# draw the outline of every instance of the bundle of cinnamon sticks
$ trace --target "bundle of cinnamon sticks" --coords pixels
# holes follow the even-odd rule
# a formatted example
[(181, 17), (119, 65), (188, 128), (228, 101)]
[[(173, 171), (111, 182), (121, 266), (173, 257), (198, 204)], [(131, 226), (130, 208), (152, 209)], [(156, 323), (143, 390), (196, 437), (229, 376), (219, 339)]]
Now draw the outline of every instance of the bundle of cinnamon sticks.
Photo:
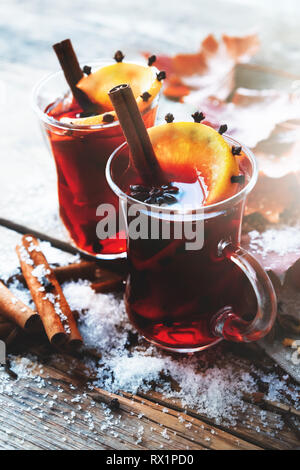
[(54, 346), (60, 346), (67, 345), (73, 348), (79, 347), (82, 343), (82, 338), (78, 329), (74, 315), (69, 306), (62, 290), (60, 283), (74, 279), (87, 279), (91, 281), (91, 287), (97, 292), (109, 292), (121, 290), (123, 286), (123, 276), (99, 267), (97, 263), (92, 261), (84, 261), (66, 266), (51, 268), (40, 247), (38, 240), (33, 235), (23, 235), (20, 245), (16, 249), (20, 264), (22, 273), (14, 276), (8, 280), (7, 284), (16, 279), (28, 287), (36, 309), (30, 308), (14, 295), (4, 283), (0, 281), (0, 339), (4, 339), (8, 345), (9, 338), (13, 338), (17, 331), (22, 330), (29, 333), (42, 331), (42, 324), (50, 342)]

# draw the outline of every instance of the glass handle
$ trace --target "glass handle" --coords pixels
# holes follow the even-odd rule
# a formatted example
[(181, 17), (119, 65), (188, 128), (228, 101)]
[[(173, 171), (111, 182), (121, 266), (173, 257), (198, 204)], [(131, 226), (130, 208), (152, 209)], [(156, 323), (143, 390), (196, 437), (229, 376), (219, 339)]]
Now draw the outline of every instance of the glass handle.
[(249, 322), (244, 320), (235, 314), (231, 306), (227, 306), (217, 312), (217, 314), (213, 317), (211, 327), (214, 334), (227, 340), (238, 342), (247, 342), (259, 340), (269, 332), (273, 325), (276, 317), (277, 305), (276, 295), (272, 284), (266, 272), (254, 257), (241, 247), (234, 247), (232, 243), (223, 241), (219, 245), (219, 256), (227, 258), (240, 268), (247, 277), (251, 284), (256, 296), (257, 302), (257, 311), (254, 319)]

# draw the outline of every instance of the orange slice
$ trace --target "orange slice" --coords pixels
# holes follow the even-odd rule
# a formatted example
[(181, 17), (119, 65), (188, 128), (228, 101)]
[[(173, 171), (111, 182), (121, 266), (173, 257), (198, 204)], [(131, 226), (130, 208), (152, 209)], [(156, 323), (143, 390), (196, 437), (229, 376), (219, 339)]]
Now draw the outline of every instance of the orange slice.
[[(117, 62), (113, 64), (103, 67), (87, 76), (83, 77), (76, 86), (84, 91), (91, 101), (100, 105), (101, 109), (103, 109), (103, 113), (96, 116), (74, 119), (68, 119), (69, 122), (81, 125), (95, 125), (105, 123), (104, 115), (108, 113), (116, 119), (116, 115), (110, 100), (108, 93), (113, 87), (123, 83), (128, 83), (131, 87), (141, 112), (148, 108), (161, 89), (162, 82), (157, 79), (156, 73), (159, 71), (154, 67), (144, 66), (132, 63)], [(149, 93), (148, 101), (144, 101), (141, 96), (145, 92)], [(66, 117), (63, 122), (67, 122)]]
[(153, 127), (148, 130), (153, 147), (162, 169), (174, 181), (194, 182), (199, 177), (203, 178), (208, 190), (208, 194), (205, 203), (206, 205), (218, 202), (228, 198), (237, 192), (237, 184), (231, 182), (231, 176), (239, 174), (239, 167), (236, 158), (232, 153), (230, 145), (227, 142), (217, 131), (210, 127), (200, 123), (190, 122), (175, 122)]

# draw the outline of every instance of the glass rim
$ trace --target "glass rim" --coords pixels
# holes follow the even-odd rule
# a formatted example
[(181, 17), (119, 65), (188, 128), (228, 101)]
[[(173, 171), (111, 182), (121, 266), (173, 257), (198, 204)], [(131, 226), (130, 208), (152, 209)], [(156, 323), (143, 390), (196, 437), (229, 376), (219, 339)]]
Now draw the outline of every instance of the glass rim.
[(258, 168), (256, 159), (253, 153), (250, 149), (233, 138), (225, 134), (222, 135), (226, 140), (229, 143), (236, 146), (240, 146), (251, 162), (252, 168), (252, 174), (250, 179), (246, 185), (238, 192), (229, 198), (223, 200), (209, 205), (186, 209), (159, 206), (139, 201), (125, 193), (112, 179), (110, 170), (112, 162), (119, 152), (128, 145), (126, 141), (116, 148), (107, 161), (106, 170), (106, 178), (109, 185), (114, 192), (120, 199), (128, 201), (133, 204), (139, 204), (146, 208), (149, 212), (157, 212), (165, 214), (187, 215), (204, 214), (223, 210), (228, 208), (233, 205), (237, 204), (240, 200), (245, 199), (254, 187), (257, 181), (258, 175)]
[[(50, 80), (64, 75), (64, 71), (60, 70), (46, 75), (36, 83), (32, 90), (31, 97), (31, 107), (40, 119), (45, 123), (62, 130), (83, 131), (111, 128), (119, 125), (119, 121), (117, 120), (111, 123), (88, 125), (78, 125), (63, 123), (50, 116), (42, 110), (37, 103), (37, 99), (43, 86)], [(103, 66), (115, 63), (114, 59), (110, 58), (104, 58), (97, 60), (81, 61), (79, 66), (83, 67), (83, 64), (89, 63), (90, 66)], [(140, 65), (147, 67), (146, 62), (136, 60), (132, 61), (129, 60), (124, 63)], [(160, 72), (153, 64), (150, 68), (155, 72), (152, 74)], [(161, 89), (153, 100), (154, 101), (161, 95)], [(66, 94), (68, 91), (69, 87), (66, 81)], [(142, 112), (142, 115), (150, 109), (148, 108)]]

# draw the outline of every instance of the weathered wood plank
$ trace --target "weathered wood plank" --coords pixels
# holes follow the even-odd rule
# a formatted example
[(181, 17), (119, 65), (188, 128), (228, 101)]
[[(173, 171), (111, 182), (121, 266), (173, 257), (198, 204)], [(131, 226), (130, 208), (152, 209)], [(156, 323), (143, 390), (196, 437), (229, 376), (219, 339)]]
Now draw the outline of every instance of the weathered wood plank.
[[(216, 426), (212, 420), (192, 409), (184, 409), (179, 400), (169, 399), (154, 391), (138, 396), (124, 394), (121, 398), (120, 422), (116, 422), (113, 427), (105, 425), (106, 410), (98, 402), (108, 402), (109, 394), (101, 389), (93, 390), (89, 389), (89, 384), (96, 378), (93, 370), (89, 369), (81, 359), (66, 355), (52, 354), (48, 346), (43, 344), (31, 350), (36, 357), (37, 376), (45, 380), (43, 386), (36, 380), (14, 382), (14, 393), (4, 397), (2, 404), (0, 396), (0, 418), (6, 423), (1, 430), (0, 441), (2, 448), (49, 449), (157, 449), (161, 448), (168, 449), (255, 449), (259, 448), (274, 449), (290, 449), (299, 446), (299, 441), (293, 429), (285, 425), (281, 430), (277, 428), (282, 416), (279, 412), (268, 410), (263, 411), (259, 406), (248, 403), (245, 412), (238, 411), (236, 427)], [(80, 404), (81, 409), (77, 411), (76, 402), (72, 402), (78, 393), (82, 396), (86, 392), (87, 394)], [(51, 408), (47, 405), (54, 395), (58, 395)], [(67, 422), (74, 413), (77, 413), (73, 423)], [(89, 411), (92, 415), (92, 421), (86, 419)], [(262, 361), (261, 367), (268, 367), (266, 363)], [(263, 412), (264, 427), (261, 421)], [(142, 437), (138, 432), (142, 428)], [(90, 429), (91, 424), (95, 429)]]
[[(294, 431), (285, 424), (281, 430), (278, 425), (281, 420), (280, 414), (275, 413), (261, 409), (259, 406), (248, 404), (246, 412), (239, 411), (237, 418), (237, 422), (236, 426), (228, 428), (221, 425), (217, 427), (226, 430), (233, 435), (266, 449), (272, 449), (285, 450), (295, 448), (299, 446), (299, 440)], [(146, 397), (164, 406), (184, 411), (179, 400), (175, 399), (167, 399), (157, 392), (153, 391), (146, 394), (139, 394), (142, 399)], [(206, 416), (199, 413), (191, 408), (186, 407), (185, 411), (191, 416), (195, 416), (206, 423), (213, 424), (213, 421)], [(262, 414), (263, 412), (263, 417), (264, 425), (262, 425)]]
[[(39, 388), (39, 384), (30, 381), (20, 380), (14, 383), (14, 391), (12, 396), (5, 393), (1, 396), (0, 419), (1, 423), (0, 440), (3, 449), (123, 449), (131, 450), (136, 449), (157, 449), (161, 448), (176, 449), (204, 449), (200, 442), (189, 437), (187, 432), (179, 435), (174, 434), (173, 429), (160, 426), (161, 422), (154, 419), (149, 419), (145, 416), (138, 417), (141, 412), (132, 405), (129, 399), (120, 411), (112, 412), (107, 408), (96, 402), (89, 395), (85, 395), (82, 389), (71, 390), (64, 375), (57, 372), (53, 380), (46, 366), (43, 376), (47, 381), (46, 387)], [(164, 430), (168, 438), (161, 435)], [(80, 396), (76, 402), (76, 395)]]
[(205, 422), (198, 418), (185, 415), (175, 410), (138, 397), (125, 396), (119, 397), (120, 409), (112, 412), (103, 403), (114, 396), (100, 389), (89, 391), (82, 383), (82, 375), (77, 375), (77, 382), (74, 378), (74, 368), (71, 375), (68, 371), (63, 372), (50, 365), (45, 365), (37, 372), (42, 379), (20, 379), (13, 383), (13, 392), (3, 391), (0, 403), (0, 420), (1, 424), (0, 439), (0, 448), (5, 449), (159, 449), (258, 449), (259, 447)]
[[(169, 406), (160, 405), (158, 402), (154, 403), (148, 400), (145, 395), (143, 398), (133, 395), (124, 394), (123, 396), (118, 396), (122, 410), (127, 410), (133, 412), (137, 415), (141, 414), (146, 418), (154, 422), (160, 423), (160, 427), (165, 427), (172, 436), (175, 432), (179, 438), (187, 438), (196, 443), (197, 442), (203, 446), (211, 449), (228, 450), (250, 450), (259, 449), (259, 447), (251, 444), (241, 439), (235, 437), (225, 431), (218, 429), (216, 426), (208, 424), (198, 418), (189, 416), (186, 414), (173, 409)], [(111, 394), (101, 389), (97, 389), (97, 394), (104, 399), (108, 397), (116, 397), (116, 395)]]
[[(299, 439), (293, 430), (285, 424), (281, 430), (278, 424), (282, 423), (282, 416), (280, 412), (270, 410), (258, 405), (245, 402), (246, 408), (244, 412), (238, 411), (237, 420), (237, 425), (234, 427), (217, 426), (215, 427), (230, 433), (234, 436), (240, 438), (267, 449), (289, 449), (299, 446)], [(163, 407), (169, 408), (182, 413), (186, 412), (191, 416), (198, 419), (206, 424), (210, 424), (211, 426), (215, 426), (214, 422), (205, 416), (190, 408), (186, 409), (182, 407), (180, 400), (172, 399), (167, 399), (155, 391), (151, 391), (145, 394), (138, 394), (142, 399), (152, 401), (159, 404)], [(86, 374), (80, 362), (73, 359), (73, 370), (68, 372), (72, 377), (72, 381), (80, 379), (83, 383), (86, 379)], [(54, 356), (52, 362), (55, 368), (53, 374), (57, 368), (62, 372), (66, 371), (66, 364), (61, 361), (57, 361)], [(88, 375), (93, 380), (93, 372), (91, 371)], [(264, 424), (262, 426), (262, 417)]]

